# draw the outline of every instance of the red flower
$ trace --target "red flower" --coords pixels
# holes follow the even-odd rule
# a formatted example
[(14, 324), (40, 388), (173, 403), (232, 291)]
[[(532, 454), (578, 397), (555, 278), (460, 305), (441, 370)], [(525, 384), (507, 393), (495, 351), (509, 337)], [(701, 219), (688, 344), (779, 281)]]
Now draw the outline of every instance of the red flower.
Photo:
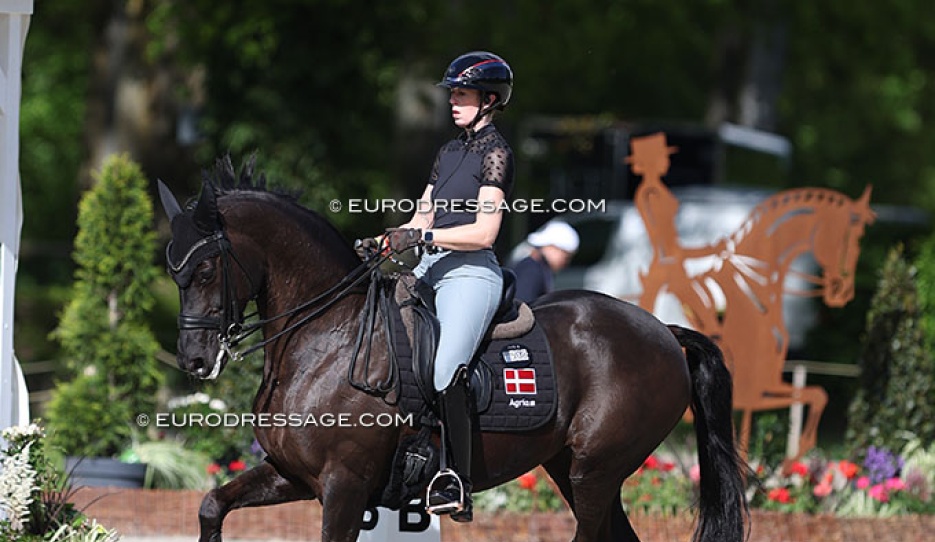
[(246, 470), (247, 466), (246, 463), (241, 460), (234, 460), (229, 463), (228, 468), (231, 472), (237, 472)]
[(841, 460), (838, 465), (838, 467), (841, 472), (848, 480), (853, 478), (857, 473), (859, 469), (858, 465), (852, 462), (845, 460)]
[(518, 477), (518, 482), (520, 487), (527, 490), (532, 491), (535, 489), (537, 482), (537, 478), (534, 472), (530, 471)]
[(670, 472), (676, 468), (676, 464), (674, 462), (666, 461), (661, 464), (660, 469), (665, 472)]
[(220, 466), (216, 463), (210, 463), (206, 468), (207, 473), (210, 475), (216, 475), (222, 470)]
[(770, 501), (778, 502), (784, 504), (794, 502), (787, 488), (775, 488), (770, 490), (767, 497)]
[(653, 470), (659, 468), (659, 460), (653, 455), (649, 455), (651, 456), (647, 457), (642, 466), (648, 470)]
[(801, 462), (795, 461), (791, 466), (791, 473), (800, 475), (804, 477), (809, 474), (809, 470), (807, 465)]

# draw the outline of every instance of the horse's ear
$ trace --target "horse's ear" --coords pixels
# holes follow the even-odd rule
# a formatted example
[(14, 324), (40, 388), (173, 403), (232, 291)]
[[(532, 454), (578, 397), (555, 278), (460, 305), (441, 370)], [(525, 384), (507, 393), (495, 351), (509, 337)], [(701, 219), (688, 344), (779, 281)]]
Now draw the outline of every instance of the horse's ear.
[(177, 216), (182, 213), (181, 207), (169, 188), (165, 185), (161, 179), (157, 179), (158, 190), (161, 202), (170, 223)]
[(870, 198), (872, 191), (872, 185), (867, 184), (863, 193), (857, 201), (858, 207), (865, 212), (865, 222), (869, 224), (873, 222), (876, 217), (876, 213), (871, 210), (870, 203)]
[(206, 181), (203, 182), (201, 194), (195, 208), (194, 217), (195, 224), (199, 231), (205, 234), (210, 234), (218, 231), (221, 227), (217, 205), (217, 201), (214, 187), (212, 183)]

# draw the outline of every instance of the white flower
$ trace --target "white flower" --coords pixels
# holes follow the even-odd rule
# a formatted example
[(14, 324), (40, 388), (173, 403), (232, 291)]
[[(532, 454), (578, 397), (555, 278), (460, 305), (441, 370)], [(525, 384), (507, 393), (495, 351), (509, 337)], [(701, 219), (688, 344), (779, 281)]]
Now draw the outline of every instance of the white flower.
[(4, 440), (13, 443), (26, 441), (44, 437), (44, 432), (42, 427), (34, 423), (27, 424), (29, 425), (12, 426), (7, 428), (2, 431), (2, 436)]
[(208, 404), (211, 409), (218, 411), (225, 411), (227, 407), (225, 402), (220, 399), (211, 399)]
[(31, 443), (29, 443), (17, 454), (3, 459), (0, 469), (0, 509), (6, 512), (11, 528), (15, 531), (21, 530), (29, 514), (28, 508), (32, 501), (32, 494), (35, 488), (36, 473), (29, 461), (29, 454)]
[(212, 399), (209, 395), (203, 392), (198, 392), (190, 395), (170, 399), (167, 403), (168, 409), (173, 410), (190, 406), (194, 404), (205, 404), (211, 406), (214, 401), (221, 401), (216, 399)]

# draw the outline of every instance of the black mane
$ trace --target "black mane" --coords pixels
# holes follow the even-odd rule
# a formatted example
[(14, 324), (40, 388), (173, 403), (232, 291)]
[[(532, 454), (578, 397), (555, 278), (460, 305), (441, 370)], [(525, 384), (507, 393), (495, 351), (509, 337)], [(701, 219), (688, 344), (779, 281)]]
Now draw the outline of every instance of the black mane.
[[(279, 187), (269, 187), (265, 173), (256, 173), (256, 153), (252, 153), (244, 162), (238, 175), (233, 165), (231, 157), (229, 153), (215, 159), (214, 169), (202, 169), (202, 180), (205, 185), (211, 187), (217, 196), (227, 195), (242, 192), (266, 193), (277, 196), (297, 204), (301, 194), (300, 190), (290, 190)], [(191, 209), (197, 202), (197, 198), (194, 198), (187, 203), (186, 208)]]
[[(340, 254), (339, 258), (346, 263), (357, 263), (357, 258), (350, 244), (341, 232), (326, 218), (316, 211), (299, 203), (301, 191), (268, 186), (266, 174), (256, 170), (256, 153), (251, 154), (245, 161), (238, 175), (235, 170), (229, 153), (216, 159), (213, 170), (202, 170), (203, 186), (211, 187), (216, 197), (241, 195), (248, 196), (252, 194), (258, 196), (268, 195), (290, 204), (280, 208), (285, 212), (297, 213), (296, 218), (307, 228), (311, 228), (315, 233), (315, 237), (321, 240), (333, 239), (334, 243), (329, 246)], [(193, 208), (197, 202), (190, 203)], [(223, 216), (218, 218), (223, 222)]]

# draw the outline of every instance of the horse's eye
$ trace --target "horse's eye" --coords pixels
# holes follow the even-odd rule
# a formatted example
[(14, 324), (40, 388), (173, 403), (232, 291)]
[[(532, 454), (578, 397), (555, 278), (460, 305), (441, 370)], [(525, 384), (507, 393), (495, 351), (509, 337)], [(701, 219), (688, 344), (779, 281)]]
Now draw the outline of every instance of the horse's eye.
[(209, 261), (204, 261), (199, 264), (195, 272), (196, 277), (199, 284), (206, 284), (215, 278), (215, 265)]

